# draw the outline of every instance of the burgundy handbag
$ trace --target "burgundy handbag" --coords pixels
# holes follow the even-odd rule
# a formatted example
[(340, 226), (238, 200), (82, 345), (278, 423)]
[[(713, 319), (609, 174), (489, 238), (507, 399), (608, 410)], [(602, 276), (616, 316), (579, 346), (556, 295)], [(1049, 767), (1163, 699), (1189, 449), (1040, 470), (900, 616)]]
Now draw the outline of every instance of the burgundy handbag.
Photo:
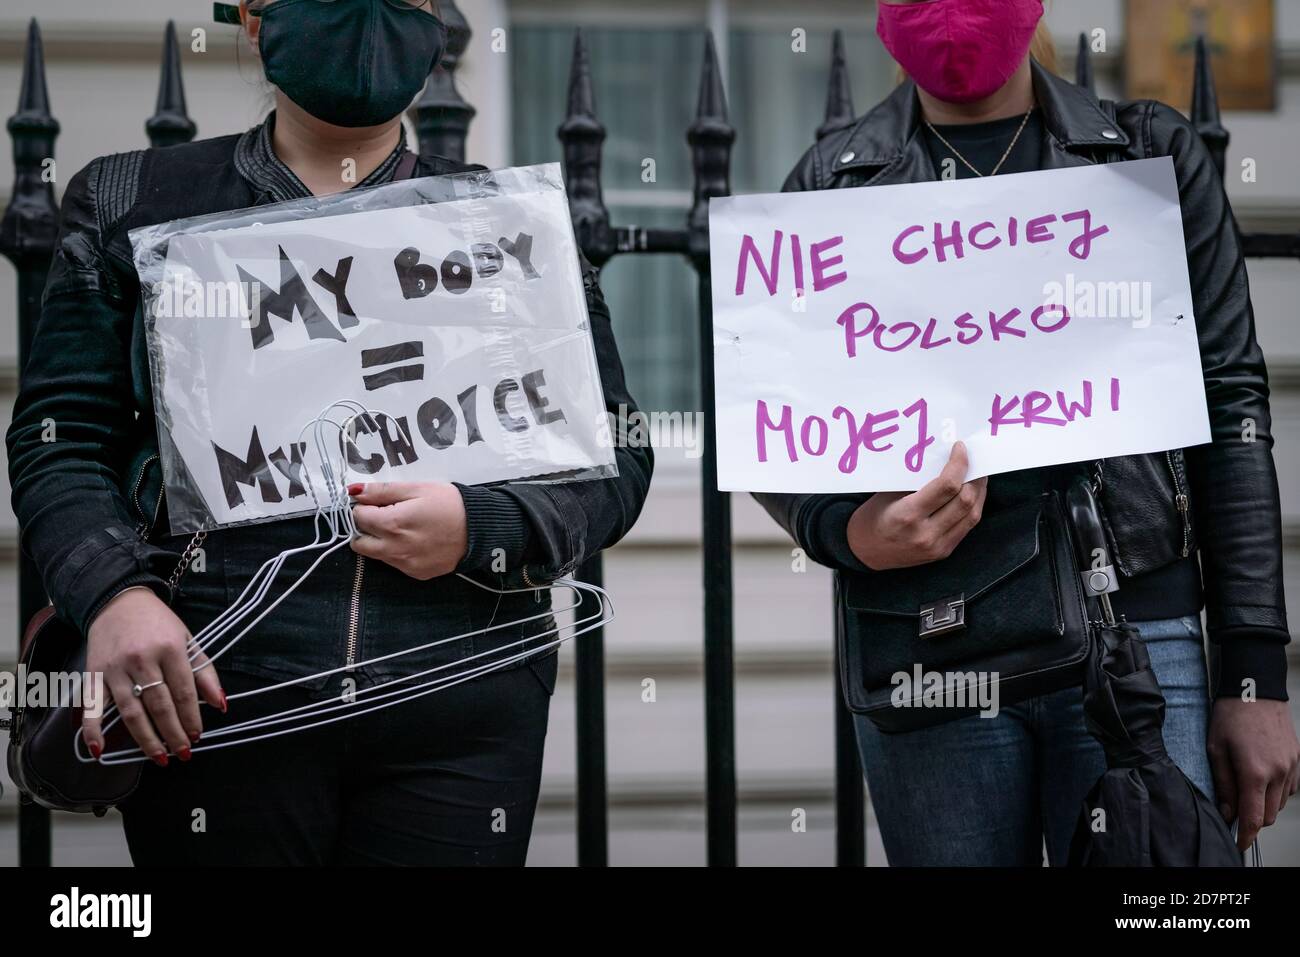
[[(11, 708), (7, 763), (9, 774), (21, 792), (31, 801), (49, 809), (100, 815), (126, 799), (138, 786), (143, 762), (112, 764), (80, 760), (74, 750), (75, 735), (82, 723), (81, 703), (70, 699), (75, 689), (70, 681), (46, 682), (49, 693), (59, 695), (40, 706), (25, 702), (20, 694)], [(38, 611), (27, 624), (20, 648), (19, 666), (28, 674), (86, 675), (87, 640), (71, 625), (58, 616), (52, 604)], [(136, 748), (136, 743), (120, 720), (105, 732), (105, 753)], [(173, 596), (196, 550), (207, 536), (200, 530), (188, 544), (168, 583)]]
[[(74, 753), (74, 737), (82, 722), (82, 708), (67, 699), (70, 689), (62, 682), (50, 682), (64, 697), (43, 707), (28, 706), (19, 697), (11, 709), (11, 731), (7, 757), (8, 772), (17, 786), (30, 800), (48, 809), (102, 814), (135, 791), (143, 767), (142, 763), (105, 764), (79, 761)], [(56, 615), (54, 606), (48, 606), (32, 617), (23, 634), (19, 663), (29, 674), (84, 674), (86, 661), (86, 642), (77, 630)], [(106, 751), (110, 752), (136, 746), (121, 721), (105, 734)]]

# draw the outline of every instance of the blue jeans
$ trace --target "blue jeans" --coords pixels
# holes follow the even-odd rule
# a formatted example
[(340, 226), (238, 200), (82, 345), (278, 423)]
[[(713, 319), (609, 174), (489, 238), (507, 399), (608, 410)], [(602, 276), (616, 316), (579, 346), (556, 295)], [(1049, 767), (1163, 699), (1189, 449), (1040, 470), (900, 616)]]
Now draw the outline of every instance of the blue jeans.
[[(1043, 844), (1053, 867), (1064, 864), (1084, 797), (1106, 768), (1103, 750), (1085, 728), (1080, 687), (1073, 687), (1004, 708), (993, 718), (973, 716), (907, 734), (883, 734), (865, 716), (856, 716), (857, 734), (867, 782), (889, 863), (894, 866), (1041, 866)], [(1210, 706), (1201, 627), (1197, 617), (1133, 623), (1140, 631), (1167, 702), (1164, 730), (1165, 745), (1174, 762), (1213, 801), (1214, 793), (1206, 746)]]

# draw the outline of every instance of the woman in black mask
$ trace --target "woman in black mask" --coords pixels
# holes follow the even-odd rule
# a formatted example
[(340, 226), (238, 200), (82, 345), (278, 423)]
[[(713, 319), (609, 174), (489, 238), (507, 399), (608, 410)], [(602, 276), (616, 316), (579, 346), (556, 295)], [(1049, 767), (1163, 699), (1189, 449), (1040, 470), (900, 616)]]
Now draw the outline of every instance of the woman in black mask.
[[(361, 537), (334, 553), (251, 634), (212, 666), (191, 672), (187, 638), (235, 601), (266, 558), (314, 539), (311, 518), (209, 532), (197, 562), (189, 539), (169, 537), (149, 373), (127, 231), (139, 226), (473, 168), (408, 152), (400, 120), (440, 57), (447, 33), (431, 0), (246, 0), (217, 6), (219, 19), (242, 24), (275, 89), (275, 108), (265, 122), (242, 134), (96, 159), (67, 185), (57, 247), (24, 384), (7, 438), (14, 503), (24, 540), (58, 612), (88, 637), (88, 670), (101, 673), (130, 733), (150, 758), (137, 791), (120, 807), (136, 864), (523, 864), (532, 824), (556, 662), (554, 651), (396, 707), (243, 746), (191, 753), (203, 733), (224, 724), (315, 703), (511, 644), (550, 630), (548, 584), (624, 535), (641, 510), (653, 466), (649, 447), (619, 446), (618, 477), (559, 486), (426, 484), (352, 486)], [(584, 262), (584, 279), (606, 404), (633, 409), (595, 271)], [(227, 704), (226, 697), (524, 618), (534, 619), (402, 657)], [(99, 719), (84, 720), (85, 741), (96, 757), (106, 749)], [(538, 589), (499, 597), (455, 575), (460, 572), (497, 589)], [(292, 581), (309, 563), (290, 560), (281, 574)], [(44, 441), (48, 422), (57, 423), (57, 441)]]

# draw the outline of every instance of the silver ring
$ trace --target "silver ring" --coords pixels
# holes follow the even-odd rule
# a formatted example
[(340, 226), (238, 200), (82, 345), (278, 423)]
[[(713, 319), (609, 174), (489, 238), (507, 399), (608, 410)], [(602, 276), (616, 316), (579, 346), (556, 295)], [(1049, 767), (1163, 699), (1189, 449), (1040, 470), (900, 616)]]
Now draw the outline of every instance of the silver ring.
[(143, 685), (137, 683), (132, 686), (132, 692), (135, 697), (140, 698), (145, 690), (158, 686), (163, 685), (164, 681), (162, 679)]

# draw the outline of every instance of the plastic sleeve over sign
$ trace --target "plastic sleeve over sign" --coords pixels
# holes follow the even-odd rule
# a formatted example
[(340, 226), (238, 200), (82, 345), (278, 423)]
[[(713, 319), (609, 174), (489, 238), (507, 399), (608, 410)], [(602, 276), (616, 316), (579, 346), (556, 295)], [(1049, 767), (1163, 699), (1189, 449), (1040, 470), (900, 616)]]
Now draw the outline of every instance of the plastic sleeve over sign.
[(336, 409), (329, 416), (347, 429), (334, 452), (347, 463), (343, 481), (556, 482), (614, 477), (617, 471), (580, 268), (560, 166), (549, 164), (400, 181), (379, 187), (170, 222), (130, 232), (139, 277), (171, 531), (175, 534), (308, 514), (329, 497), (306, 427), (333, 403), (348, 402), (367, 410), (363, 416)]

